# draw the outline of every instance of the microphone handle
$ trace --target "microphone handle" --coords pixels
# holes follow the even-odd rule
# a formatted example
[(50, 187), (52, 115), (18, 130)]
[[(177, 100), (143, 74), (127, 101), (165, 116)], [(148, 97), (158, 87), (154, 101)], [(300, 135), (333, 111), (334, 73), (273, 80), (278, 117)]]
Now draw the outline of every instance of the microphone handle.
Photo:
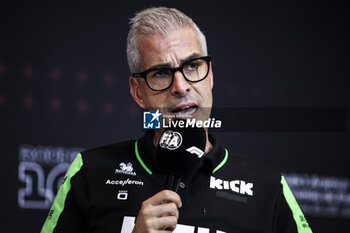
[(169, 173), (167, 173), (166, 180), (164, 187), (165, 189), (175, 191), (173, 192), (177, 192), (181, 179), (181, 178), (176, 176)]

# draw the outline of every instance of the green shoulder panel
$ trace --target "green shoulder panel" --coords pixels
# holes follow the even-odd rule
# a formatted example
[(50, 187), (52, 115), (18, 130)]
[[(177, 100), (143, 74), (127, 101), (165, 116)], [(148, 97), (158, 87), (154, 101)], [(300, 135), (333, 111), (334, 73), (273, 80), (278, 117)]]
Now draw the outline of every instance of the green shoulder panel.
[(52, 205), (47, 218), (42, 228), (41, 233), (52, 233), (54, 230), (57, 224), (59, 218), (64, 208), (66, 198), (71, 187), (71, 179), (81, 168), (83, 164), (82, 157), (80, 152), (72, 163), (66, 174), (57, 194), (55, 199)]
[(298, 204), (289, 187), (284, 177), (282, 175), (281, 178), (281, 182), (283, 189), (283, 194), (286, 201), (292, 212), (297, 228), (298, 233), (312, 233), (312, 231), (307, 222)]

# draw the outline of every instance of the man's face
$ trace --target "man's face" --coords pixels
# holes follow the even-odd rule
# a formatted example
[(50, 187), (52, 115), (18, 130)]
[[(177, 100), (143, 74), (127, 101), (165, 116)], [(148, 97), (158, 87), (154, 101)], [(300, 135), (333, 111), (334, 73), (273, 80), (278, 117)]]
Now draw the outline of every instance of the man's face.
[[(213, 77), (210, 63), (210, 68), (208, 76), (202, 81), (195, 83), (187, 82), (180, 71), (174, 73), (174, 82), (170, 88), (162, 91), (155, 91), (150, 89), (147, 85), (144, 79), (137, 80), (133, 77), (130, 77), (130, 90), (132, 95), (141, 108), (148, 110), (153, 110), (160, 109), (164, 116), (170, 116), (174, 118), (181, 116), (186, 116), (186, 118), (194, 118), (202, 120), (206, 120), (210, 115), (210, 110), (212, 106), (212, 99)], [(165, 37), (158, 34), (146, 37), (140, 38), (138, 42), (141, 58), (141, 71), (149, 69), (153, 67), (167, 64), (172, 68), (180, 66), (186, 60), (190, 58), (204, 56), (198, 41), (196, 32), (192, 29), (187, 27), (170, 32)]]

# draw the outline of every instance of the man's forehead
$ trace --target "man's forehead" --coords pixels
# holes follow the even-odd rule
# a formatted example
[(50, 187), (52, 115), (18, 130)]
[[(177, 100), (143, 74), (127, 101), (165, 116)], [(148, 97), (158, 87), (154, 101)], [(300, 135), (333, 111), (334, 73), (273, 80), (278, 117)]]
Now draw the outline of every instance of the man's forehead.
[(148, 69), (154, 66), (161, 65), (174, 66), (178, 65), (191, 58), (196, 57), (202, 56), (204, 55), (198, 40), (197, 33), (193, 29), (189, 28), (184, 28), (176, 30), (170, 32), (166, 35), (155, 34), (148, 36), (143, 36), (139, 41), (139, 46), (141, 58), (141, 70)]

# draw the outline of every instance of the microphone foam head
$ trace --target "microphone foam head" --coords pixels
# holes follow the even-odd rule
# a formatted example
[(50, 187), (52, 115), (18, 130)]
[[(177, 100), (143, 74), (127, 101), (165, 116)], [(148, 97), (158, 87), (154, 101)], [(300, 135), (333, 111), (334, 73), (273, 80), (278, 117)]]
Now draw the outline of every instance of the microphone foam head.
[[(192, 176), (199, 168), (201, 159), (204, 154), (206, 143), (206, 136), (204, 128), (185, 128), (175, 127), (180, 124), (175, 124), (177, 125), (166, 129), (164, 131), (160, 138), (157, 149), (156, 156), (156, 165), (159, 170), (170, 174), (175, 175), (181, 178), (186, 178)], [(175, 123), (182, 120), (174, 120)]]

